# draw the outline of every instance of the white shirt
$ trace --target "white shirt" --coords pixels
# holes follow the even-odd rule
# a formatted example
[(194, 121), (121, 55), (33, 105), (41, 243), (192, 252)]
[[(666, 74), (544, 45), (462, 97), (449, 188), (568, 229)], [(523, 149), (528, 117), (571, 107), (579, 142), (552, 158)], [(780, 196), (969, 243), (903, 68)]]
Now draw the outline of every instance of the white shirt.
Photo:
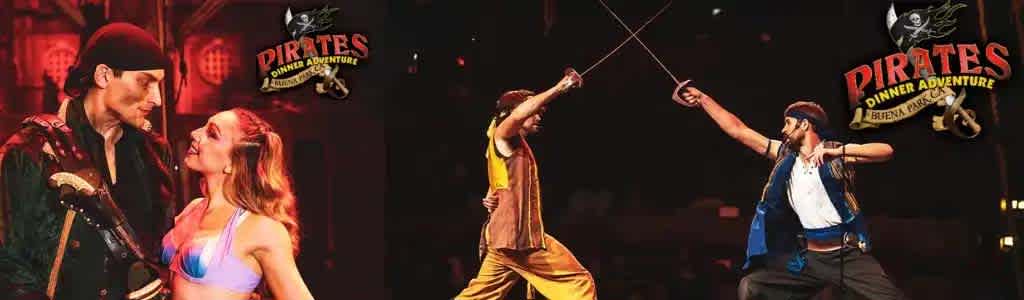
[(790, 205), (798, 216), (802, 225), (806, 229), (819, 229), (841, 224), (841, 219), (836, 209), (828, 196), (819, 174), (819, 168), (804, 162), (802, 158), (797, 157), (791, 173), (790, 184), (788, 189)]

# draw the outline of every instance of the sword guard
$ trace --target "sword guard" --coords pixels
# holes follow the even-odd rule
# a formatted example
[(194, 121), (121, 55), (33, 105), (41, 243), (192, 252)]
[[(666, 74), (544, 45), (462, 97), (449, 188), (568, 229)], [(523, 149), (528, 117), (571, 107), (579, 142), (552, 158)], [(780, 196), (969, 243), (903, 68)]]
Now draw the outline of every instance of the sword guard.
[(577, 88), (582, 87), (583, 81), (582, 77), (574, 68), (570, 67), (569, 67), (565, 69), (564, 74), (565, 76), (569, 76), (573, 83), (570, 87), (575, 87)]
[(697, 102), (689, 102), (682, 98), (681, 93), (683, 88), (687, 87), (691, 80), (685, 80), (680, 82), (677, 86), (672, 93), (672, 99), (676, 102), (682, 105), (689, 107), (694, 107), (700, 104)]

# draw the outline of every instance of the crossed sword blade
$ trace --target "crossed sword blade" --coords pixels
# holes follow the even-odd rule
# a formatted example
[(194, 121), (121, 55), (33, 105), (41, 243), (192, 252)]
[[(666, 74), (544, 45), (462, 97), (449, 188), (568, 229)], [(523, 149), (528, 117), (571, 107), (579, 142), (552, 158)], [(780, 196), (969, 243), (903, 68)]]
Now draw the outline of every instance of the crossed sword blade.
[(672, 97), (675, 101), (688, 106), (693, 106), (680, 98), (679, 95), (680, 90), (688, 85), (692, 80), (680, 81), (665, 65), (659, 58), (637, 35), (639, 32), (643, 31), (645, 27), (664, 12), (672, 3), (672, 0), (665, 4), (655, 15), (651, 17), (636, 30), (632, 30), (603, 0), (597, 0), (602, 6), (630, 35), (611, 51), (584, 71), (578, 75), (582, 77), (619, 50), (622, 47), (631, 40), (635, 39), (643, 48), (658, 64), (667, 75), (676, 83), (676, 87), (672, 93)]
[[(654, 15), (649, 18), (634, 32), (630, 31), (631, 35), (626, 38), (622, 41), (614, 48), (604, 56), (585, 70), (585, 71), (579, 74), (582, 76), (588, 73), (602, 63), (608, 58), (614, 54), (619, 50), (626, 44), (631, 40), (635, 38), (638, 41), (640, 41), (636, 34), (642, 31), (652, 22), (666, 10), (672, 3), (672, 1), (669, 1)], [(606, 10), (609, 7), (605, 6)], [(604, 5), (603, 1), (601, 5)], [(611, 13), (614, 15), (614, 12)]]

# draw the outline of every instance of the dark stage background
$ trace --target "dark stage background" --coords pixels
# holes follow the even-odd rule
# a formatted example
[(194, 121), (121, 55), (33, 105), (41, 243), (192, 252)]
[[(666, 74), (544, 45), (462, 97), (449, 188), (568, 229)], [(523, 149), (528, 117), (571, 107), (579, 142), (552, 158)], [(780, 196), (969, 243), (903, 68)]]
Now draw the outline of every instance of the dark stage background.
[[(243, 105), (266, 115), (287, 141), (304, 230), (299, 268), (317, 299), (447, 299), (455, 296), (478, 271), (477, 242), (486, 211), (479, 203), (486, 189), (484, 161), (485, 127), (495, 100), (506, 89), (544, 90), (557, 82), (566, 66), (583, 70), (628, 36), (596, 0), (469, 1), (449, 0), (335, 1), (337, 31), (367, 34), (371, 55), (358, 67), (341, 70), (353, 94), (343, 103), (316, 96), (311, 85), (272, 95), (259, 94), (256, 54), (286, 39), (281, 22), (286, 6), (298, 11), (322, 7), (325, 1), (221, 0), (126, 1), (0, 0), (0, 134), (10, 134), (25, 115), (56, 110), (61, 75), (84, 37), (103, 20), (132, 22), (164, 37), (169, 55), (186, 66), (173, 71), (166, 84), (168, 135), (182, 154), (189, 132), (217, 110)], [(890, 142), (897, 152), (892, 162), (858, 167), (857, 193), (872, 229), (876, 255), (899, 288), (915, 299), (1016, 299), (1017, 289), (1009, 252), (999, 249), (998, 238), (1008, 234), (1012, 218), (1000, 210), (1000, 199), (1024, 200), (1021, 183), (1024, 145), (1020, 135), (1024, 83), (1018, 74), (998, 84), (995, 95), (972, 89), (964, 105), (977, 111), (985, 131), (971, 141), (930, 130), (933, 107), (906, 121), (877, 130), (851, 131), (843, 72), (897, 51), (883, 28), (888, 1), (678, 1), (638, 35), (672, 71), (708, 93), (757, 131), (776, 138), (782, 125), (781, 111), (797, 98), (822, 103), (845, 142)], [(544, 132), (530, 139), (540, 164), (546, 227), (595, 275), (601, 299), (734, 299), (751, 211), (772, 165), (724, 134), (702, 111), (681, 107), (668, 98), (674, 84), (638, 44), (632, 41), (586, 77), (584, 86), (552, 102), (544, 116)], [(1022, 0), (962, 0), (958, 29), (948, 40), (966, 43), (998, 42), (1009, 48), (1012, 69), (1022, 71)], [(607, 1), (634, 30), (663, 5), (663, 1)], [(182, 203), (198, 195), (194, 175), (181, 171)], [(737, 218), (719, 218), (720, 210), (739, 209)], [(928, 3), (933, 1), (900, 1), (897, 9)], [(508, 297), (523, 298), (522, 283)], [(835, 299), (828, 290), (821, 299)]]
[[(857, 194), (868, 217), (875, 244), (874, 252), (896, 284), (914, 299), (1016, 299), (1008, 254), (999, 250), (997, 238), (1007, 233), (1007, 218), (999, 209), (1004, 182), (1010, 199), (1021, 198), (1021, 102), (1021, 76), (999, 83), (993, 105), (985, 90), (970, 90), (966, 106), (978, 111), (985, 132), (974, 140), (962, 140), (929, 128), (934, 107), (908, 120), (876, 130), (851, 132), (843, 73), (896, 51), (883, 26), (889, 1), (678, 1), (639, 35), (675, 74), (689, 79), (760, 133), (777, 138), (785, 105), (802, 98), (822, 103), (845, 142), (889, 142), (896, 150), (892, 162), (858, 167)], [(550, 103), (541, 134), (529, 139), (539, 162), (547, 230), (569, 247), (596, 278), (601, 299), (735, 299), (749, 219), (772, 164), (722, 133), (703, 111), (681, 107), (668, 98), (675, 85), (638, 44), (633, 41), (586, 76), (584, 86)], [(400, 28), (410, 70), (394, 87), (399, 91), (388, 123), (396, 127), (388, 153), (391, 277), (395, 299), (449, 298), (457, 294), (476, 273), (478, 233), (486, 213), (479, 203), (487, 187), (483, 155), (486, 140), (484, 133), (494, 101), (505, 90), (525, 88), (541, 91), (553, 85), (569, 65), (581, 71), (629, 36), (596, 1), (421, 1), (390, 1), (391, 22)], [(1009, 1), (961, 1), (969, 6), (958, 13), (958, 29), (948, 40), (982, 44), (982, 22), (989, 40), (1009, 47), (1012, 68), (1021, 68), (1020, 4)], [(608, 4), (635, 30), (666, 2), (608, 0)], [(719, 206), (739, 208), (739, 218), (718, 218)], [(997, 144), (1005, 160), (1006, 180), (1000, 174)], [(900, 1), (896, 9), (903, 8), (935, 1)], [(508, 299), (523, 297), (521, 284)], [(999, 112), (999, 125), (994, 124), (993, 107)]]

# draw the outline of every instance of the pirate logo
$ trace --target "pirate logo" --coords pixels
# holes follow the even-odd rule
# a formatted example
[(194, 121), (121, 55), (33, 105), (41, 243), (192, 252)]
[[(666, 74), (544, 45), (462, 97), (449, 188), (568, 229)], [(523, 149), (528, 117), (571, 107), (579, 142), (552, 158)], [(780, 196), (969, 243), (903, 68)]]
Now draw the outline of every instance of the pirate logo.
[[(288, 33), (296, 40), (300, 40), (308, 34), (323, 31), (329, 28), (333, 25), (332, 15), (340, 9), (332, 8), (326, 6), (319, 10), (313, 10), (305, 11), (293, 14), (290, 7), (286, 10), (285, 17), (285, 23)], [(336, 66), (333, 68), (329, 65), (324, 65), (322, 73), (316, 74), (322, 77), (322, 82), (316, 84), (316, 91), (320, 94), (325, 94), (333, 98), (341, 100), (348, 96), (348, 90), (343, 79), (336, 77), (340, 68)], [(307, 43), (299, 43), (304, 47), (308, 47)]]
[(322, 82), (316, 83), (316, 91), (320, 94), (325, 94), (335, 99), (342, 100), (348, 96), (349, 92), (348, 88), (346, 87), (345, 80), (337, 76), (337, 74), (340, 68), (327, 66), (322, 75)]
[(360, 60), (368, 57), (367, 37), (359, 33), (348, 34), (329, 32), (323, 32), (332, 28), (335, 21), (333, 17), (340, 9), (325, 6), (319, 9), (313, 9), (296, 13), (288, 7), (284, 15), (284, 22), (286, 34), (291, 40), (267, 48), (257, 55), (263, 80), (260, 90), (265, 93), (275, 92), (280, 90), (297, 86), (310, 81), (316, 82), (315, 87), (318, 94), (339, 100), (346, 99), (350, 91), (345, 79), (341, 78), (341, 69), (343, 65), (357, 66)]
[(958, 10), (967, 5), (960, 3), (954, 5), (948, 1), (937, 8), (930, 6), (924, 9), (917, 9), (905, 12), (897, 17), (894, 4), (891, 4), (886, 17), (886, 25), (893, 40), (901, 51), (906, 52), (921, 42), (928, 40), (942, 38), (947, 36), (957, 29), (954, 26), (957, 20), (951, 16)]
[(333, 23), (332, 14), (339, 10), (338, 8), (330, 8), (326, 6), (319, 10), (310, 10), (293, 14), (289, 6), (286, 12), (284, 22), (288, 33), (292, 36), (292, 38), (297, 40), (301, 37), (307, 34), (323, 31), (331, 27)]
[[(976, 43), (954, 43), (945, 39), (956, 30), (957, 12), (968, 5), (947, 0), (924, 8), (907, 9), (898, 15), (894, 3), (886, 10), (885, 25), (897, 49), (896, 52), (858, 66), (845, 73), (846, 85), (853, 115), (849, 128), (855, 130), (877, 128), (881, 125), (895, 123), (910, 118), (931, 107), (942, 108), (942, 114), (932, 116), (932, 128), (938, 132), (947, 132), (954, 136), (965, 139), (975, 138), (982, 132), (982, 123), (979, 119), (980, 115), (966, 106), (968, 89), (973, 88), (993, 90), (997, 80), (1007, 80), (1011, 75), (1010, 53), (1006, 47), (997, 42), (985, 42), (984, 46)], [(944, 53), (960, 53), (946, 58)], [(871, 93), (870, 86), (872, 82), (876, 86)], [(960, 68), (950, 67), (958, 63)], [(887, 66), (883, 69), (883, 60)]]
[[(894, 5), (891, 4), (886, 16), (886, 24), (893, 39), (899, 49), (904, 52), (908, 52), (918, 44), (926, 40), (936, 39), (946, 37), (955, 30), (956, 19), (951, 15), (967, 5), (960, 3), (953, 5), (948, 1), (936, 8), (917, 9), (906, 12), (897, 18)], [(944, 131), (948, 130), (955, 135), (964, 138), (973, 138), (980, 133), (981, 128), (975, 120), (976, 116), (973, 110), (961, 108), (960, 105), (966, 96), (966, 92), (962, 88), (960, 93), (937, 98), (942, 100), (935, 101), (939, 106), (946, 108), (943, 115), (933, 117), (933, 129), (937, 131)], [(929, 78), (934, 76), (925, 70), (921, 70), (923, 78)], [(915, 56), (908, 56), (913, 64), (917, 64)]]

